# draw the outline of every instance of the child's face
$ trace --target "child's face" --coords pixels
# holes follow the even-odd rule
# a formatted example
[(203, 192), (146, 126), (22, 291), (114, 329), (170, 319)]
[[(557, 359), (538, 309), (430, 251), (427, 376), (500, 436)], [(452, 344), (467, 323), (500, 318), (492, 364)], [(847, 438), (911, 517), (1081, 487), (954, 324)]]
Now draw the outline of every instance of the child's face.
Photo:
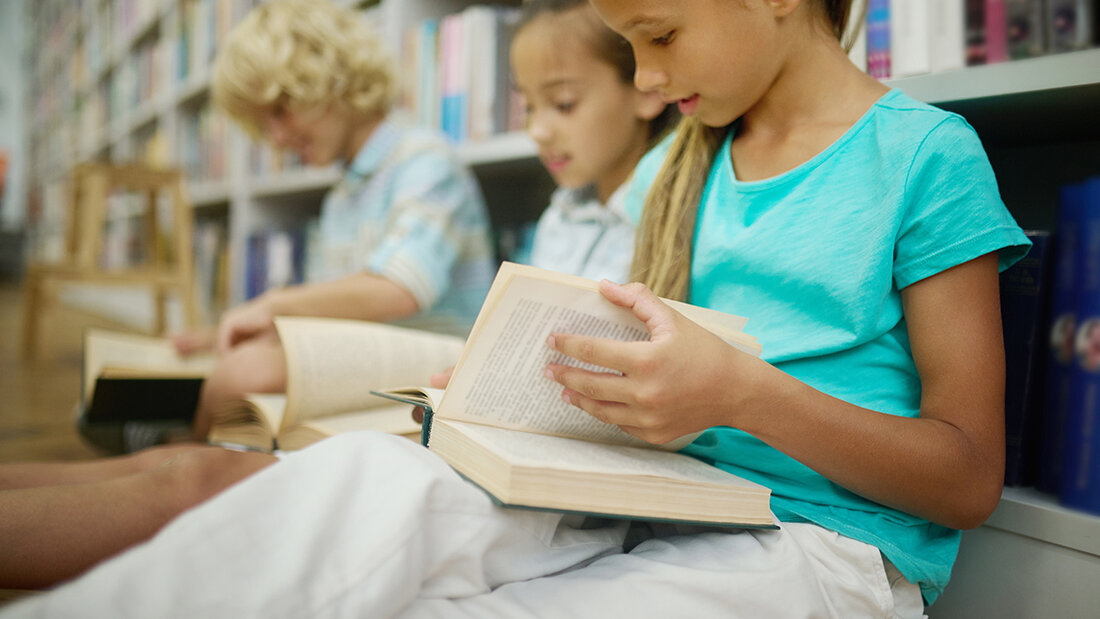
[(724, 126), (741, 116), (763, 97), (780, 72), (783, 50), (776, 35), (778, 21), (775, 5), (765, 0), (591, 0), (592, 4), (607, 24), (629, 41), (634, 51), (636, 62), (635, 84), (641, 90), (658, 92), (667, 103), (678, 103), (681, 113), (696, 116), (707, 126)]
[(594, 54), (589, 43), (568, 25), (578, 17), (572, 11), (564, 14), (544, 14), (520, 29), (512, 44), (511, 59), (515, 81), (526, 98), (528, 114), (527, 130), (538, 146), (541, 160), (559, 185), (574, 188), (595, 184), (601, 200), (605, 201), (626, 179), (644, 152), (648, 138), (649, 122), (664, 106), (654, 97), (647, 97), (622, 80), (614, 67)]
[(275, 107), (264, 119), (263, 126), (271, 141), (276, 147), (293, 151), (308, 165), (325, 166), (341, 158), (348, 158), (356, 153), (347, 153), (349, 137), (351, 131), (349, 115), (340, 112), (338, 106), (332, 105), (301, 109), (291, 106), (279, 106)]

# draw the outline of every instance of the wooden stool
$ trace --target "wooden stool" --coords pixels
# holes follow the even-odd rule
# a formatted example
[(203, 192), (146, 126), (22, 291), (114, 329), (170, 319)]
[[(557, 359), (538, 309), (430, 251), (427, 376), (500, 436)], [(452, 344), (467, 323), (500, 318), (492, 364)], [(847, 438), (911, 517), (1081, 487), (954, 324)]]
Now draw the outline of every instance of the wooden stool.
[[(165, 330), (168, 293), (173, 288), (180, 299), (185, 327), (195, 326), (197, 317), (193, 284), (192, 231), (193, 227), (192, 210), (185, 197), (180, 170), (152, 168), (136, 164), (116, 165), (100, 163), (79, 164), (73, 172), (70, 186), (64, 260), (57, 263), (29, 264), (25, 274), (24, 303), (23, 357), (27, 360), (36, 357), (40, 323), (45, 307), (46, 286), (54, 282), (66, 282), (143, 285), (151, 287), (154, 295), (154, 331), (159, 334)], [(103, 232), (108, 216), (108, 197), (116, 188), (144, 194), (142, 242), (144, 260), (141, 265), (119, 269), (104, 268), (99, 263), (103, 240)], [(164, 248), (158, 230), (157, 200), (159, 192), (166, 192), (171, 201), (172, 241)]]

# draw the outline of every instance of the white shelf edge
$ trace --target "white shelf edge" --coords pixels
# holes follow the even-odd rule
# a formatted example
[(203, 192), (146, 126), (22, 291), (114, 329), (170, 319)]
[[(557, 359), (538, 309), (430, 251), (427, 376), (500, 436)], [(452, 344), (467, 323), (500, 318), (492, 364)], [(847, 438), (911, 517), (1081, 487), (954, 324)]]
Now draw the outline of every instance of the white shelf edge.
[(472, 166), (512, 161), (533, 158), (537, 156), (537, 146), (525, 132), (518, 131), (495, 136), (483, 141), (467, 142), (457, 146), (458, 158), (468, 165)]
[(218, 180), (216, 181), (195, 181), (187, 183), (187, 192), (189, 201), (193, 208), (200, 208), (229, 202), (230, 198), (229, 185), (224, 181)]
[(174, 92), (173, 101), (176, 106), (194, 99), (200, 96), (210, 88), (210, 76), (208, 71), (201, 71), (188, 76), (185, 80), (174, 82)]
[(951, 101), (959, 101), (1094, 84), (1100, 84), (1100, 48), (970, 67), (938, 73), (883, 81), (887, 86), (899, 88), (911, 97), (932, 104)]
[(1003, 491), (1001, 500), (997, 508), (983, 526), (994, 528), (1061, 546), (1100, 557), (1100, 516), (1069, 508), (1059, 505), (1055, 497), (1040, 492), (1033, 488), (1006, 487)]
[(269, 174), (251, 178), (249, 182), (251, 189), (251, 194), (258, 197), (270, 197), (299, 192), (303, 192), (327, 189), (339, 181), (341, 174), (341, 168), (334, 164), (321, 168), (315, 168), (307, 167), (276, 174)]

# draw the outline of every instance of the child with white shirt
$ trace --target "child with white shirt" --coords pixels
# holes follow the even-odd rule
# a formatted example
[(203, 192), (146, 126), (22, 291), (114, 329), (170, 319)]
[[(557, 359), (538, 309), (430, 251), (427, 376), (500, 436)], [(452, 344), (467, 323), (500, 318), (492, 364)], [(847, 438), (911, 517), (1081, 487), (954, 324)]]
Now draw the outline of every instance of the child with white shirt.
[(635, 228), (623, 209), (626, 183), (638, 161), (670, 125), (677, 113), (653, 93), (645, 94), (633, 87), (634, 55), (624, 39), (606, 27), (585, 0), (536, 0), (526, 3), (511, 48), (511, 62), (515, 81), (527, 100), (527, 131), (538, 146), (539, 157), (559, 186), (537, 224), (529, 262), (536, 266), (595, 279), (627, 280), (632, 257)]

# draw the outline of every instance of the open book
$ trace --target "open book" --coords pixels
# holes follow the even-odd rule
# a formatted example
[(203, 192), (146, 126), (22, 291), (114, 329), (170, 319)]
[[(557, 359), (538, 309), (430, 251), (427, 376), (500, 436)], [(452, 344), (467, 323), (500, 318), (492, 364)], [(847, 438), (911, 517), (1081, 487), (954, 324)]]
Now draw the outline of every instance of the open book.
[(212, 370), (215, 361), (212, 355), (179, 356), (170, 340), (163, 338), (98, 329), (85, 331), (82, 390), (85, 423), (124, 423), (130, 421), (178, 420), (189, 423), (196, 407), (203, 378)]
[[(549, 362), (584, 366), (546, 347), (545, 340), (551, 332), (567, 332), (628, 341), (648, 340), (648, 331), (632, 313), (605, 300), (592, 280), (506, 263), (500, 269), (445, 391), (416, 387), (380, 391), (379, 395), (426, 407), (422, 442), (502, 505), (620, 517), (753, 527), (773, 527), (769, 489), (674, 451), (692, 441), (692, 435), (662, 446), (651, 445), (560, 400), (561, 385), (544, 377), (543, 369)], [(758, 355), (761, 350), (754, 337), (742, 332), (746, 319), (673, 301), (665, 302), (741, 350)]]
[(325, 318), (279, 317), (274, 321), (285, 352), (287, 367), (286, 394), (253, 394), (215, 414), (208, 440), (219, 443), (230, 443), (266, 451), (299, 449), (334, 434), (356, 430), (375, 430), (418, 437), (421, 426), (412, 420), (409, 407), (372, 395), (371, 390), (385, 385), (426, 383), (431, 375), (453, 365), (465, 344), (461, 338), (371, 322)]

